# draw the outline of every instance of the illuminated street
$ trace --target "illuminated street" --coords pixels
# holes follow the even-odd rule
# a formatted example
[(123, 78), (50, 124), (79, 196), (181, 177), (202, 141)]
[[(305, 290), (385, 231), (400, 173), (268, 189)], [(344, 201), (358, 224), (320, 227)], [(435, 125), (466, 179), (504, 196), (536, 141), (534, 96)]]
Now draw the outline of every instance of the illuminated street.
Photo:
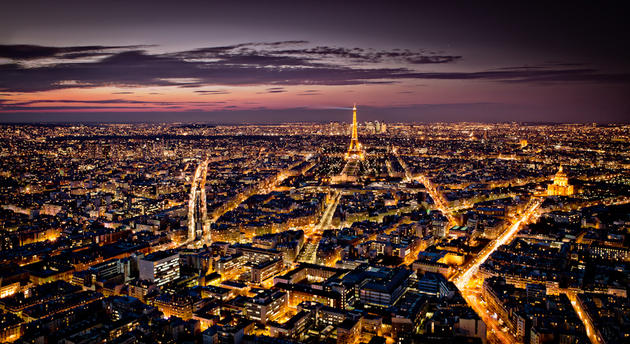
[(518, 232), (523, 224), (528, 222), (536, 213), (536, 211), (541, 204), (541, 200), (534, 200), (517, 220), (504, 232), (496, 239), (488, 244), (479, 254), (477, 257), (473, 258), (469, 266), (460, 272), (453, 280), (457, 287), (461, 289), (465, 288), (469, 283), (474, 274), (478, 271), (479, 267), (487, 260), (489, 256), (501, 246), (509, 242)]
[(591, 322), (585, 314), (585, 311), (581, 308), (580, 304), (576, 300), (576, 296), (575, 292), (571, 291), (566, 291), (567, 296), (568, 296), (575, 311), (578, 315), (580, 319), (584, 324), (586, 328), (588, 339), (594, 344), (598, 344), (602, 343), (601, 338), (597, 334), (596, 330)]

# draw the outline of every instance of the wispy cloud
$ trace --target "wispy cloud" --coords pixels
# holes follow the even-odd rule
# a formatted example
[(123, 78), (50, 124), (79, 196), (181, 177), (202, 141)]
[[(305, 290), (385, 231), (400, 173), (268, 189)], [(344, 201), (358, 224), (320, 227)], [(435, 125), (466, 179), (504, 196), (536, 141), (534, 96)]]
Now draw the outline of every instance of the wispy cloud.
[(283, 87), (271, 87), (266, 89), (266, 93), (283, 93), (288, 91)]
[(226, 90), (197, 90), (193, 92), (204, 95), (224, 95), (232, 93)]
[[(281, 93), (287, 91), (283, 87), (294, 85), (337, 85), (386, 84), (408, 79), (435, 80), (485, 80), (514, 83), (552, 83), (563, 82), (626, 83), (630, 81), (630, 74), (607, 73), (581, 65), (556, 63), (537, 66), (524, 66), (465, 72), (427, 72), (417, 69), (421, 65), (448, 64), (461, 60), (460, 56), (422, 50), (417, 51), (394, 49), (389, 51), (354, 48), (324, 47), (301, 47), (308, 43), (303, 40), (265, 43), (247, 43), (229, 46), (210, 47), (170, 53), (154, 53), (141, 46), (103, 46), (47, 47), (22, 45), (0, 46), (0, 55), (13, 61), (0, 66), (0, 92), (31, 92), (70, 88), (86, 88), (102, 86), (126, 87), (169, 86), (192, 88), (230, 86), (273, 86), (278, 88), (267, 88), (268, 93)], [(222, 91), (196, 90), (198, 94), (227, 94)], [(41, 59), (48, 59), (45, 65), (32, 64)], [(93, 55), (87, 60), (77, 54)], [(317, 94), (302, 91), (301, 95)], [(94, 60), (94, 53), (99, 57)]]
[(128, 110), (141, 109), (145, 110), (149, 108), (172, 109), (183, 109), (192, 106), (199, 106), (210, 107), (226, 103), (221, 101), (210, 102), (196, 101), (184, 101), (180, 102), (170, 101), (150, 101), (134, 100), (114, 99), (92, 100), (53, 99), (41, 99), (25, 101), (14, 101), (6, 99), (0, 101), (0, 111), (31, 111), (54, 110), (79, 110), (102, 109), (124, 109)]
[(46, 58), (71, 59), (77, 59), (96, 56), (107, 56), (118, 50), (138, 49), (146, 46), (139, 45), (123, 46), (102, 46), (98, 45), (92, 46), (54, 47), (34, 45), (0, 45), (0, 57), (16, 60), (30, 60)]
[(303, 96), (312, 96), (321, 95), (320, 91), (315, 89), (311, 89), (309, 90), (305, 90), (299, 93), (298, 94), (298, 95)]

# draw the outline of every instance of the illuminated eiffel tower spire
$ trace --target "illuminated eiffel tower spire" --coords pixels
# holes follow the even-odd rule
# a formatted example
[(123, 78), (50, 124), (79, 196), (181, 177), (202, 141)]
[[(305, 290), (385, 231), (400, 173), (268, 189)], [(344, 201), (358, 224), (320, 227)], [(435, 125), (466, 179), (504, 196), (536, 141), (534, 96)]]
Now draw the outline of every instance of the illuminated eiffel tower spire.
[(355, 102), (353, 109), (353, 117), (352, 132), (350, 145), (348, 151), (346, 155), (346, 159), (355, 159), (364, 160), (364, 154), (361, 145), (358, 140), (357, 119), (356, 110), (357, 112), (356, 104)]

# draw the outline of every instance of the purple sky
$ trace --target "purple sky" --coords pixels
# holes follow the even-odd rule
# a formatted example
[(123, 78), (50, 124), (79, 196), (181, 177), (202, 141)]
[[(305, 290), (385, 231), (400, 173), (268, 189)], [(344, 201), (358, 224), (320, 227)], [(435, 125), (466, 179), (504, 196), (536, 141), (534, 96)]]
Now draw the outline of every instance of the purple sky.
[(123, 1), (24, 1), (4, 3), (0, 16), (0, 122), (57, 121), (205, 121), (219, 123), (348, 120), (348, 114), (337, 109), (358, 102), (362, 119), (393, 121), (483, 121), (627, 122), (630, 117), (630, 77), (627, 12), (612, 5), (466, 2), (459, 5), (403, 1)]

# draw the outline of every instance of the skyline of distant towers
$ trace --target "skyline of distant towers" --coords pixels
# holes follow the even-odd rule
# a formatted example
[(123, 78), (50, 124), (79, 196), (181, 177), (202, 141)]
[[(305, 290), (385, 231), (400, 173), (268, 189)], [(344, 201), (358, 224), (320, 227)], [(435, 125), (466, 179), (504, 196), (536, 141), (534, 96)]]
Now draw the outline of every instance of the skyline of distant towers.
[(345, 157), (346, 160), (364, 160), (364, 155), (361, 143), (358, 140), (357, 110), (356, 102), (353, 107), (353, 119), (351, 139), (350, 145)]

